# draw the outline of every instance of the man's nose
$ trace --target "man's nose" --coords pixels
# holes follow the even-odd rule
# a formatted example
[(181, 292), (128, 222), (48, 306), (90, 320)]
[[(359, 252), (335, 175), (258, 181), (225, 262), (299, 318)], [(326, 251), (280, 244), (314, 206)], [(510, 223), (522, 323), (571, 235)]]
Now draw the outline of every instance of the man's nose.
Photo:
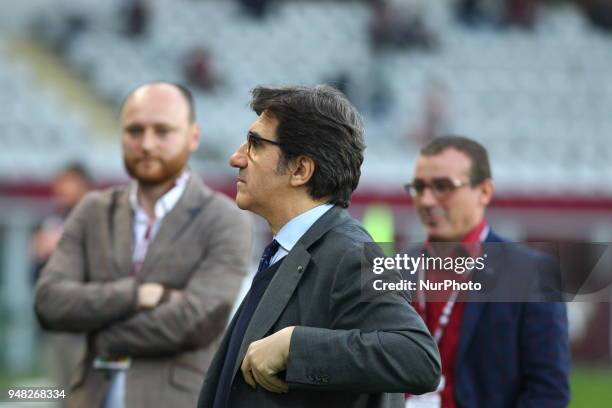
[(427, 186), (417, 198), (419, 202), (422, 206), (434, 206), (438, 204), (438, 201), (431, 188), (431, 187)]
[(237, 150), (230, 156), (229, 161), (229, 165), (232, 167), (241, 169), (247, 167), (248, 159), (246, 153), (246, 142), (241, 144)]
[(142, 149), (148, 151), (153, 150), (156, 144), (156, 137), (155, 132), (151, 129), (146, 129), (143, 135), (141, 145)]

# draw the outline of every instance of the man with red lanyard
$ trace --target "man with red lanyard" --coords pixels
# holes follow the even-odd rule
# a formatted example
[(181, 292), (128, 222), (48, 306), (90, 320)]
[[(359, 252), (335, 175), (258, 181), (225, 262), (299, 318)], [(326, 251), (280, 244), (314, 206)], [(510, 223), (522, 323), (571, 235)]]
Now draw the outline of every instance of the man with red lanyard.
[[(417, 292), (413, 299), (414, 306), (424, 319), (439, 347), (442, 363), (442, 380), (436, 392), (420, 396), (406, 396), (406, 408), (445, 408), (566, 407), (569, 400), (569, 353), (566, 309), (563, 303), (499, 303), (463, 302), (461, 292), (449, 290), (435, 293)], [(458, 256), (461, 251), (472, 257), (481, 256), (480, 242), (504, 242), (489, 227), (485, 219), (485, 210), (493, 195), (493, 186), (487, 151), (483, 146), (468, 138), (457, 136), (443, 136), (435, 139), (422, 149), (416, 161), (413, 181), (406, 186), (427, 234), (427, 240), (423, 249), (428, 256)], [(449, 278), (449, 273), (457, 277), (453, 272), (428, 270), (427, 280), (439, 281)], [(536, 257), (533, 251), (524, 251), (509, 259)], [(506, 263), (501, 273), (511, 274), (519, 265)], [(466, 271), (459, 279), (470, 280), (470, 271)], [(419, 279), (424, 279), (425, 272), (421, 269)], [(507, 251), (514, 251), (513, 246), (508, 244)]]

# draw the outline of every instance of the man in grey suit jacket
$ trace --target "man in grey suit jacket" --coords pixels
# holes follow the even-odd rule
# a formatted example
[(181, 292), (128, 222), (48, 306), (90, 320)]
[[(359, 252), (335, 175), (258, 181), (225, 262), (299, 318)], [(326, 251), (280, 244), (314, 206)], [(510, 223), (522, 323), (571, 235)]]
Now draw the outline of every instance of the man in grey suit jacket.
[[(403, 291), (386, 293), (384, 297), (362, 291), (362, 278), (367, 283), (371, 275), (362, 275), (362, 260), (383, 255), (362, 226), (345, 212), (352, 192), (358, 184), (363, 156), (363, 128), (359, 114), (340, 92), (325, 86), (314, 87), (255, 88), (251, 107), (259, 116), (249, 129), (247, 139), (230, 158), (230, 164), (238, 169), (236, 201), (239, 207), (261, 215), (269, 224), (275, 238), (265, 251), (250, 289), (232, 321), (209, 370), (200, 394), (198, 408), (309, 407), (404, 407), (404, 392), (418, 394), (434, 390), (439, 382), (440, 364), (438, 351), (423, 322), (410, 305), (408, 297)], [(396, 271), (389, 271), (387, 279), (400, 279)]]
[(130, 94), (123, 105), (121, 115), (123, 153), (126, 169), (134, 180), (132, 184), (87, 194), (68, 218), (59, 246), (42, 272), (35, 294), (35, 308), (42, 325), (48, 329), (85, 333), (89, 341), (86, 356), (66, 393), (71, 407), (139, 408), (195, 406), (197, 394), (241, 284), (250, 250), (250, 225), (245, 215), (227, 198), (210, 190), (187, 166), (188, 157), (199, 145), (199, 130), (193, 114), (193, 102), (189, 91), (175, 84), (153, 83), (140, 87)]

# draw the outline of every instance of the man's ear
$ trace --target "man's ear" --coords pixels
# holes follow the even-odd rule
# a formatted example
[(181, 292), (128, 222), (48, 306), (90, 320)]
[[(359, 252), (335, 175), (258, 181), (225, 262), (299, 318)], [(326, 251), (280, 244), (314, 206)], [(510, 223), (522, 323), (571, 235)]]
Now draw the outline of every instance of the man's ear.
[(190, 125), (189, 133), (188, 137), (189, 137), (188, 145), (190, 153), (191, 152), (193, 152), (197, 150), (199, 146), (200, 140), (200, 128), (198, 124), (194, 122), (194, 123)]
[(489, 204), (492, 199), (494, 191), (494, 185), (491, 179), (487, 179), (480, 183), (479, 188), (481, 192), (480, 201), (481, 204), (485, 207)]
[(293, 160), (289, 167), (290, 172), (291, 176), (290, 182), (293, 187), (298, 187), (307, 184), (314, 174), (316, 166), (314, 161), (310, 157), (304, 156), (299, 156)]

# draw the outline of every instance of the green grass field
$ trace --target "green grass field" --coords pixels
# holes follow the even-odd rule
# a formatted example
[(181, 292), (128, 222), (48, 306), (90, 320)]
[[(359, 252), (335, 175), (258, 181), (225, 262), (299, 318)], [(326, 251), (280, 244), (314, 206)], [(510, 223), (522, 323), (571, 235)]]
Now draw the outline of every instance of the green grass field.
[(571, 382), (572, 400), (570, 404), (570, 408), (612, 408), (612, 367), (602, 368), (604, 367), (597, 368), (582, 366), (575, 366), (572, 370)]

